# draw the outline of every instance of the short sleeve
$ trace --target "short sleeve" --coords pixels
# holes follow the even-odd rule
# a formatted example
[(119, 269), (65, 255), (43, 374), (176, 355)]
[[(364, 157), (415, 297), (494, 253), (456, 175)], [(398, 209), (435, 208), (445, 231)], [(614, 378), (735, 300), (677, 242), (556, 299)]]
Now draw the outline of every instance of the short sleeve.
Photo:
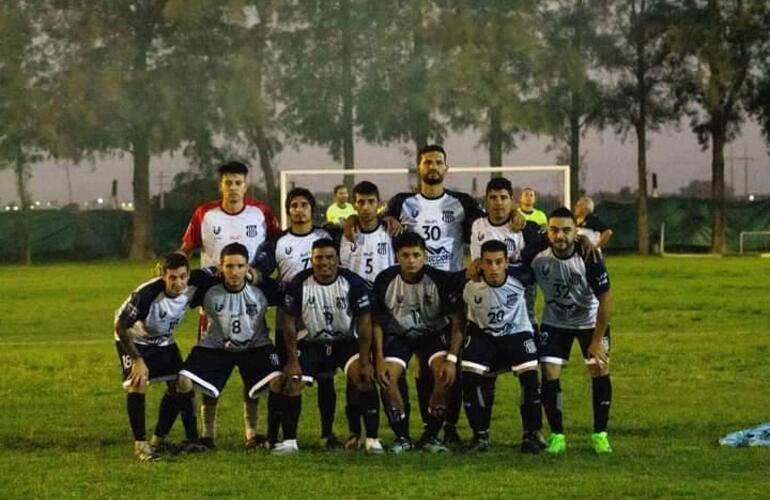
[(347, 278), (350, 284), (349, 297), (349, 303), (351, 307), (351, 310), (355, 316), (371, 311), (371, 303), (368, 289), (365, 281), (357, 276), (353, 275), (348, 277)]
[(585, 263), (587, 281), (593, 292), (597, 297), (610, 290), (610, 280), (603, 258), (597, 262), (595, 262), (589, 258)]

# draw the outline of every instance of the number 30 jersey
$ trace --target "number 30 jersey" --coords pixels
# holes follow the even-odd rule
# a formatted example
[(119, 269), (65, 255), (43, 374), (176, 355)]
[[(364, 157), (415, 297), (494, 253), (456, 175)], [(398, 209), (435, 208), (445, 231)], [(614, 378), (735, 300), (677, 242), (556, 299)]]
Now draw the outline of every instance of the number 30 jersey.
[(542, 289), (545, 297), (545, 306), (542, 323), (555, 327), (577, 329), (589, 329), (595, 326), (599, 302), (597, 297), (610, 289), (610, 280), (602, 259), (598, 262), (586, 261), (577, 246), (575, 251), (570, 257), (562, 259), (554, 255), (551, 248), (542, 251), (536, 255), (531, 264), (538, 284)]
[(376, 277), (384, 270), (392, 266), (395, 262), (395, 256), (391, 237), (382, 223), (374, 230), (370, 232), (360, 231), (355, 236), (355, 241), (351, 242), (343, 238), (340, 245), (340, 266), (350, 270), (365, 280), (371, 289)]
[(505, 281), (500, 286), (492, 286), (484, 280), (467, 282), (463, 291), (463, 299), (467, 307), (468, 333), (482, 333), (496, 337), (525, 332), (532, 332), (533, 328), (528, 315), (524, 294), (526, 285), (533, 283), (531, 270), (523, 266), (510, 266)]
[(467, 194), (446, 190), (438, 198), (427, 198), (421, 194), (403, 193), (393, 196), (388, 205), (388, 214), (397, 218), (409, 230), (419, 234), (426, 240), (427, 254), (427, 264), (438, 269), (446, 271), (458, 271), (464, 269), (464, 242), (468, 241), (472, 222), (479, 217), (483, 216), (483, 212), (476, 201)]

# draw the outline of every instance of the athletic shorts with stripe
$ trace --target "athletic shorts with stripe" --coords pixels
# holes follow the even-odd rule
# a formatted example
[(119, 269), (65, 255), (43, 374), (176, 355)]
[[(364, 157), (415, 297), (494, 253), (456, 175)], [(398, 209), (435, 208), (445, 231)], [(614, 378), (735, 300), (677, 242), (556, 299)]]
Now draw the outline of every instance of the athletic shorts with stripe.
[[(182, 358), (179, 350), (176, 344), (161, 346), (135, 344), (149, 371), (149, 382), (152, 383), (175, 380), (182, 365)], [(133, 360), (125, 351), (121, 343), (116, 341), (116, 346), (122, 370), (123, 387), (128, 388), (130, 384), (129, 378), (133, 364)]]
[(518, 373), (538, 367), (538, 354), (536, 342), (533, 332), (522, 332), (497, 337), (478, 332), (469, 334), (465, 341), (462, 353), (462, 370), (483, 375), (487, 375), (510, 371)]
[(359, 348), (357, 339), (349, 339), (329, 343), (300, 341), (297, 344), (298, 357), (302, 373), (302, 379), (307, 385), (312, 385), (316, 378), (332, 376), (338, 368), (346, 374), (349, 367), (359, 356)]
[(446, 355), (448, 351), (448, 340), (449, 332), (446, 330), (441, 333), (430, 335), (418, 338), (414, 338), (395, 335), (386, 335), (383, 341), (383, 354), (386, 362), (391, 362), (399, 364), (405, 369), (408, 367), (408, 363), (412, 356), (416, 354), (421, 360), (427, 360), (428, 365), (437, 357)]
[(188, 378), (204, 393), (215, 398), (219, 397), (227, 382), (234, 367), (238, 367), (242, 380), (250, 398), (256, 398), (258, 393), (268, 388), (268, 382), (282, 374), (280, 359), (273, 345), (269, 344), (261, 347), (239, 351), (233, 351), (195, 346), (184, 363), (179, 373)]
[[(538, 349), (541, 363), (548, 363), (562, 365), (566, 365), (569, 360), (572, 344), (575, 338), (578, 340), (582, 354), (586, 364), (595, 364), (595, 360), (589, 356), (588, 351), (594, 331), (594, 329), (573, 329), (561, 328), (543, 324), (540, 328)], [(609, 354), (611, 347), (611, 342), (610, 327), (608, 326), (603, 337), (603, 341), (605, 348)]]

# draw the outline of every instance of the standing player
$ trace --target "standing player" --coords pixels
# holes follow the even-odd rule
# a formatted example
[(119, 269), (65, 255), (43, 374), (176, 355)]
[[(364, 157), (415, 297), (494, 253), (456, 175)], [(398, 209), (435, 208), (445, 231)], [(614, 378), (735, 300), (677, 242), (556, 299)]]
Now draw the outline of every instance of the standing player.
[(347, 218), (355, 213), (355, 210), (352, 204), (348, 203), (348, 199), (349, 197), (347, 187), (344, 185), (338, 185), (334, 187), (334, 203), (329, 206), (326, 212), (326, 221), (330, 224), (340, 227), (344, 226)]
[(536, 196), (535, 190), (529, 187), (525, 187), (520, 195), (519, 202), (519, 210), (524, 216), (526, 220), (531, 221), (542, 227), (546, 225), (547, 221), (546, 214), (542, 211), (535, 208)]
[(583, 196), (576, 201), (574, 212), (578, 230), (578, 234), (585, 235), (599, 250), (605, 247), (613, 234), (612, 229), (600, 218), (594, 214), (594, 204), (593, 199), (587, 196)]
[[(277, 267), (279, 279), (287, 286), (298, 273), (310, 267), (312, 245), (317, 239), (331, 238), (329, 231), (313, 226), (313, 213), (316, 203), (315, 198), (309, 190), (297, 186), (288, 193), (285, 203), (285, 209), (289, 217), (290, 225), (289, 229), (282, 233), (274, 243), (270, 245), (269, 252)], [(333, 432), (333, 426), (336, 409), (336, 395), (333, 374), (319, 374), (317, 399), (321, 421), (321, 436), (327, 448), (333, 448), (342, 445)], [(283, 349), (282, 330), (285, 315), (280, 307), (276, 314), (276, 346), (281, 353)], [(268, 441), (277, 442), (277, 422), (269, 423)]]
[[(269, 207), (264, 202), (246, 199), (248, 166), (235, 160), (222, 165), (218, 168), (221, 199), (203, 204), (196, 208), (184, 234), (180, 251), (189, 257), (194, 250), (201, 249), (201, 267), (216, 266), (220, 261), (220, 255), (223, 248), (230, 243), (238, 242), (245, 246), (248, 252), (248, 262), (254, 261), (258, 251), (268, 238), (273, 239), (280, 233), (280, 227)], [(245, 444), (247, 449), (253, 448), (263, 443), (265, 438), (257, 433), (258, 408), (257, 401), (248, 397), (244, 388), (244, 408)], [(201, 409), (204, 428), (214, 428), (216, 416), (216, 400), (204, 394)], [(208, 322), (204, 315), (200, 317), (199, 335), (204, 335)]]
[[(284, 440), (273, 448), (276, 453), (297, 452), (296, 429), (301, 407), (302, 381), (312, 383), (317, 374), (341, 368), (351, 386), (347, 397), (356, 399), (347, 403), (352, 406), (360, 405), (364, 423), (367, 437), (365, 442), (367, 452), (380, 454), (383, 450), (377, 436), (379, 424), (379, 397), (372, 381), (370, 303), (366, 283), (351, 271), (338, 268), (338, 254), (334, 241), (327, 239), (320, 239), (313, 243), (311, 262), (312, 268), (302, 272), (295, 277), (286, 296), (284, 334), (287, 358), (284, 368), (285, 377), (289, 382), (283, 397), (284, 416), (283, 420)], [(308, 334), (298, 342), (297, 335), (299, 320), (304, 324)]]
[[(277, 283), (269, 278), (262, 280), (258, 286), (247, 282), (249, 252), (245, 246), (239, 243), (231, 243), (223, 248), (219, 268), (222, 277), (211, 276), (196, 292), (193, 305), (202, 307), (210, 321), (209, 327), (201, 336), (180, 370), (180, 386), (184, 392), (192, 390), (193, 383), (206, 396), (216, 403), (234, 367), (238, 367), (247, 397), (255, 398), (258, 393), (269, 386), (272, 391), (280, 390), (281, 367), (278, 354), (269, 339), (265, 316), (268, 305), (278, 305), (282, 300)], [(211, 425), (204, 426), (201, 442), (210, 448), (214, 448), (215, 431), (213, 419), (203, 419)], [(203, 408), (211, 408), (211, 404)]]
[(463, 292), (463, 299), (467, 308), (467, 338), (464, 346), (462, 363), (463, 375), (463, 391), (467, 415), (474, 432), (471, 451), (485, 451), (489, 446), (489, 433), (494, 397), (494, 382), (497, 370), (512, 371), (518, 376), (522, 394), (520, 408), (523, 432), (521, 448), (523, 452), (538, 453), (546, 445), (540, 433), (542, 425), (540, 392), (537, 369), (538, 357), (533, 327), (530, 322), (524, 297), (525, 285), (532, 281), (531, 271), (521, 266), (509, 266), (506, 243), (496, 240), (484, 242), (481, 248), (480, 265), (482, 280), (467, 282)]
[(612, 393), (609, 372), (610, 331), (609, 324), (612, 302), (609, 277), (602, 260), (595, 261), (584, 257), (582, 248), (575, 243), (577, 228), (574, 216), (566, 207), (555, 209), (549, 216), (547, 229), (550, 247), (537, 254), (532, 261), (532, 266), (538, 285), (542, 288), (546, 302), (540, 334), (540, 356), (544, 379), (542, 386), (543, 405), (551, 430), (547, 451), (553, 454), (562, 454), (567, 447), (562, 422), (562, 398), (559, 378), (563, 367), (568, 362), (573, 341), (577, 337), (592, 381), (594, 420), (593, 446), (597, 453), (608, 453), (612, 451), (607, 435), (607, 431)]
[(456, 365), (461, 346), (463, 333), (462, 305), (457, 276), (425, 265), (426, 256), (425, 241), (418, 235), (408, 231), (395, 240), (398, 264), (380, 273), (375, 279), (373, 325), (377, 374), (385, 393), (387, 417), (397, 439), (391, 451), (398, 453), (409, 450), (412, 446), (405, 407), (398, 385), (412, 355), (416, 353), (426, 360), (435, 381), (429, 398), (427, 426), (419, 444), (425, 449), (432, 452), (448, 451), (438, 439), (438, 433), (446, 416), (448, 392), (456, 377)]
[[(188, 287), (189, 265), (187, 258), (177, 253), (167, 255), (163, 258), (160, 277), (140, 285), (120, 307), (115, 314), (115, 340), (123, 372), (124, 386), (127, 390), (127, 409), (131, 428), (135, 439), (134, 450), (139, 461), (154, 461), (160, 458), (156, 451), (170, 431), (177, 414), (181, 412), (187, 440), (183, 449), (197, 451), (198, 430), (193, 404), (193, 393), (181, 394), (175, 390), (177, 375), (182, 364), (182, 359), (174, 338), (176, 328), (190, 304), (195, 288)], [(145, 434), (145, 393), (149, 383), (166, 381), (168, 386), (160, 405), (159, 416), (152, 441), (148, 444)]]

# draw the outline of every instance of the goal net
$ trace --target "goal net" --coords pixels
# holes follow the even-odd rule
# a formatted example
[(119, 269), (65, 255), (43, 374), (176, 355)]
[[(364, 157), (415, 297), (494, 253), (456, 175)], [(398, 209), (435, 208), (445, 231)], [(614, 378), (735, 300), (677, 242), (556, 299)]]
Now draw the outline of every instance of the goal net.
[[(363, 180), (369, 180), (378, 186), (383, 204), (396, 194), (403, 192), (417, 192), (418, 180), (414, 169), (404, 168), (379, 168), (347, 170), (338, 168), (330, 169), (297, 170), (285, 169), (280, 172), (280, 181), (281, 223), (283, 228), (288, 227), (288, 219), (284, 209), (286, 196), (293, 187), (303, 187), (309, 189), (316, 197), (315, 223), (322, 224), (327, 207), (333, 202), (333, 187), (342, 184), (349, 186), (349, 203), (353, 202), (352, 186)], [(546, 213), (560, 206), (571, 206), (570, 199), (569, 166), (559, 165), (542, 165), (538, 166), (468, 167), (450, 167), (444, 182), (446, 188), (470, 194), (483, 205), (483, 201), (486, 185), (492, 175), (500, 175), (509, 179), (514, 187), (514, 198), (517, 202), (522, 190), (527, 187), (534, 189), (537, 195), (536, 208)]]
[(746, 254), (770, 254), (770, 230), (766, 231), (742, 231), (739, 236), (739, 251), (741, 255)]

